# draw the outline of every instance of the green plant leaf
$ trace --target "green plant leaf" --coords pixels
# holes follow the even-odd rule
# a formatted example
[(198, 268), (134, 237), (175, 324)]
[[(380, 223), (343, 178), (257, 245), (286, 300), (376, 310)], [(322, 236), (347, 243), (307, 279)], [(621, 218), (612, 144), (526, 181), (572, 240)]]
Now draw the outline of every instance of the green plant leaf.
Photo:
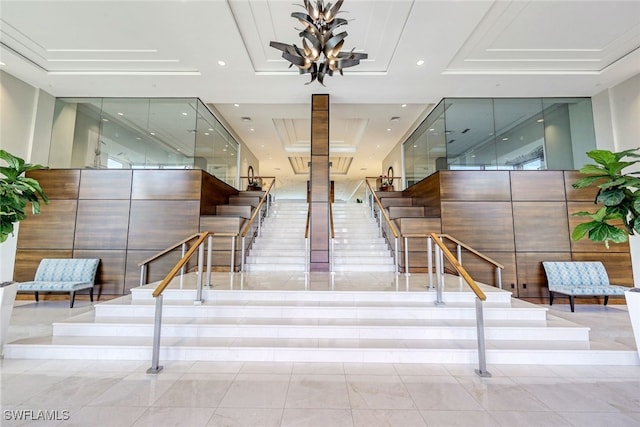
[(615, 243), (621, 243), (627, 241), (627, 233), (620, 229), (603, 222), (601, 222), (593, 227), (588, 233), (589, 239), (593, 241), (600, 242), (605, 241), (612, 241)]
[(600, 180), (604, 178), (608, 178), (608, 175), (594, 175), (586, 177), (580, 179), (571, 185), (577, 189), (586, 187), (590, 185), (594, 182)]
[(598, 196), (596, 200), (597, 203), (600, 203), (606, 206), (616, 206), (623, 202), (625, 195), (623, 190), (618, 189), (609, 190), (601, 191)]
[(621, 151), (622, 152), (613, 153), (617, 161), (625, 157), (640, 157), (640, 154), (634, 153), (639, 150), (640, 150), (640, 146), (639, 148), (632, 149)]
[(582, 223), (575, 227), (572, 233), (572, 240), (576, 241), (580, 240), (586, 236), (590, 231), (590, 230), (600, 223), (594, 221), (590, 221), (592, 222)]
[(579, 170), (581, 174), (607, 176), (609, 175), (608, 171), (605, 167), (589, 164), (584, 166)]
[(617, 160), (616, 154), (608, 150), (592, 150), (587, 152), (587, 156), (594, 160), (595, 162), (605, 166), (608, 164)]

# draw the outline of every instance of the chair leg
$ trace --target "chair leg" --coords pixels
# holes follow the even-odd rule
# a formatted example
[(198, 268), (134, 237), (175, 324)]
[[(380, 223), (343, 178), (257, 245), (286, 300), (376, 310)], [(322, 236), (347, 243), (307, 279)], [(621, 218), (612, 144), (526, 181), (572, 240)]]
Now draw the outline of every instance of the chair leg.
[(550, 306), (553, 304), (553, 292), (549, 290), (549, 294)]
[(93, 287), (91, 287), (90, 289), (89, 287), (90, 301), (93, 302)]
[(606, 306), (608, 303), (609, 296), (604, 296), (604, 305)]
[(73, 308), (75, 299), (75, 293), (76, 292), (72, 291), (70, 293), (70, 308)]
[(572, 312), (574, 312), (574, 296), (572, 295), (569, 296), (570, 302), (571, 313)]
[(35, 300), (37, 302), (39, 302), (39, 292), (34, 292)]

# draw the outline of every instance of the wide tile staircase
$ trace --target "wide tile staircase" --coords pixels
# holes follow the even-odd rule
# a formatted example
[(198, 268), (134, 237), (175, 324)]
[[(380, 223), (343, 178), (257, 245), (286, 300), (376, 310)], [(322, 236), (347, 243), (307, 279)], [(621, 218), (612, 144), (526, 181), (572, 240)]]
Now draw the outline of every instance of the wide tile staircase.
[[(313, 286), (307, 286), (305, 274), (266, 273), (255, 275), (248, 273), (216, 273), (213, 288), (203, 290), (203, 303), (195, 304), (194, 273), (175, 280), (164, 293), (160, 360), (358, 362), (433, 363), (478, 363), (474, 295), (464, 290), (456, 277), (448, 276), (443, 297), (445, 305), (434, 304), (436, 292), (425, 288), (426, 275), (398, 276), (392, 273), (336, 273), (336, 291), (328, 273), (311, 279)], [(487, 300), (484, 304), (485, 334), (487, 341), (487, 364), (516, 364), (637, 364), (636, 353), (589, 350), (589, 329), (547, 314), (548, 309), (510, 298), (511, 293), (486, 286)], [(151, 360), (155, 302), (152, 296), (153, 285), (133, 289), (131, 295), (94, 305), (96, 310), (53, 324), (53, 336), (28, 338), (6, 344), (5, 358), (44, 359), (80, 359)], [(381, 283), (386, 278), (391, 280), (384, 290), (349, 290), (352, 283)], [(312, 290), (319, 279), (328, 281), (321, 290)]]

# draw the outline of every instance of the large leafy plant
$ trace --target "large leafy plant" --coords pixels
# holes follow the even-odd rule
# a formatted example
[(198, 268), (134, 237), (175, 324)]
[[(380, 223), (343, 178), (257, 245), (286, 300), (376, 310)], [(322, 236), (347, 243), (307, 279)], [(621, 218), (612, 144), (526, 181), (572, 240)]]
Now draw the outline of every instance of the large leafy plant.
[(591, 150), (586, 154), (598, 164), (586, 165), (580, 169), (581, 174), (588, 175), (573, 184), (574, 189), (585, 188), (593, 185), (597, 186), (598, 190), (594, 203), (602, 206), (595, 212), (579, 212), (572, 214), (578, 216), (589, 217), (591, 221), (580, 224), (573, 230), (572, 239), (577, 241), (587, 236), (591, 241), (602, 242), (609, 248), (609, 242), (620, 243), (627, 241), (629, 235), (640, 234), (640, 177), (640, 171), (631, 172), (623, 174), (623, 169), (637, 164), (640, 160), (628, 160), (632, 158), (640, 158), (639, 148), (617, 152), (613, 152), (606, 150)]
[(38, 169), (43, 169), (42, 165), (25, 163), (24, 160), (11, 154), (4, 150), (0, 150), (0, 160), (6, 161), (6, 166), (0, 166), (0, 243), (6, 241), (9, 235), (13, 234), (15, 223), (25, 219), (27, 206), (31, 204), (32, 214), (40, 214), (40, 201), (48, 204), (48, 199), (43, 192), (39, 183), (34, 178), (28, 178), (24, 176), (25, 172)]

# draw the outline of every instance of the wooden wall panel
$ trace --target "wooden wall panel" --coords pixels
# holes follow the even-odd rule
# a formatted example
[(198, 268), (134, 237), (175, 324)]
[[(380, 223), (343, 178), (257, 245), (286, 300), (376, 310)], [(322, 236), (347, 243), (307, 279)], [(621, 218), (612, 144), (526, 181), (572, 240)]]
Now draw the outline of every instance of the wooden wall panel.
[(616, 253), (603, 250), (598, 252), (588, 253), (574, 252), (572, 255), (572, 261), (601, 261), (604, 265), (609, 277), (610, 283), (613, 284), (633, 287), (634, 283), (633, 278), (633, 274), (631, 266), (631, 253)]
[(17, 247), (21, 249), (72, 249), (74, 236), (77, 206), (77, 200), (51, 199), (48, 205), (43, 205), (40, 214), (34, 216), (29, 211), (25, 220), (20, 223), (18, 237)]
[[(467, 251), (463, 249), (462, 258), (462, 264), (465, 269), (475, 281), (498, 287), (497, 286), (495, 266)], [(512, 252), (499, 252), (483, 251), (482, 253), (492, 259), (501, 264), (505, 267), (502, 273), (502, 277), (503, 289), (514, 292), (510, 287), (510, 283), (516, 283), (516, 271), (515, 254)], [(447, 262), (445, 265), (448, 269), (452, 268)]]
[(132, 193), (132, 199), (139, 199), (152, 200), (156, 199), (165, 200), (199, 200), (201, 193), (201, 180), (202, 172), (199, 170), (133, 170)]
[(517, 271), (518, 275), (517, 291), (514, 295), (523, 298), (541, 298), (548, 299), (548, 287), (542, 261), (571, 261), (571, 254), (568, 252), (520, 252), (516, 254)]
[(109, 199), (107, 200), (129, 199), (131, 195), (132, 176), (133, 170), (82, 170), (81, 175), (79, 191), (79, 199)]
[(96, 258), (101, 260), (96, 274), (96, 285), (93, 293), (99, 297), (102, 295), (119, 295), (124, 293), (124, 285), (126, 250), (74, 250), (73, 255), (74, 258)]
[[(624, 252), (628, 253), (630, 250), (628, 242), (617, 244), (611, 243), (608, 250), (603, 243), (593, 242), (586, 237), (578, 241), (571, 240), (571, 250), (574, 252)], [(581, 223), (588, 222), (591, 220), (587, 217), (574, 216), (573, 213), (581, 211), (595, 212), (599, 207), (591, 202), (568, 202), (567, 207), (570, 232), (571, 234), (575, 227)], [(621, 225), (623, 221), (617, 221), (616, 223)]]
[(39, 250), (17, 249), (14, 268), (14, 275), (13, 280), (18, 282), (31, 281), (34, 279), (35, 273), (40, 262), (44, 258), (72, 258), (72, 250)]
[(441, 213), (440, 178), (440, 171), (422, 180), (402, 192), (403, 197), (412, 197), (416, 206), (424, 206), (426, 216), (440, 217)]
[(75, 199), (78, 197), (80, 176), (80, 170), (70, 169), (45, 169), (39, 170), (29, 171), (26, 176), (36, 179), (40, 184), (43, 191), (49, 199)]
[(216, 206), (225, 204), (229, 202), (229, 197), (233, 195), (238, 195), (240, 191), (207, 173), (202, 172), (202, 190), (200, 204), (200, 213), (203, 215), (214, 215), (216, 212)]
[(511, 202), (456, 202), (450, 201), (442, 203), (442, 232), (450, 235), (479, 251), (508, 251), (512, 253), (515, 249)]
[(565, 202), (513, 202), (513, 209), (516, 252), (566, 252), (570, 251), (570, 244), (569, 227), (566, 212), (567, 208)]
[(562, 171), (510, 171), (511, 181), (511, 192), (513, 201), (565, 201), (566, 197), (564, 183), (564, 175)]
[(587, 201), (594, 202), (597, 192), (597, 187), (592, 187), (577, 189), (573, 188), (572, 184), (580, 179), (585, 176), (577, 171), (564, 171), (565, 187), (566, 195), (568, 201)]
[(132, 200), (130, 215), (128, 248), (136, 250), (153, 249), (161, 250), (199, 231), (199, 201), (184, 201), (162, 200), (157, 201), (137, 200)]
[(455, 200), (456, 201), (511, 201), (511, 192), (509, 175), (509, 171), (440, 171), (440, 186), (441, 197), (443, 201)]
[(77, 249), (126, 249), (127, 245), (130, 200), (79, 200), (78, 205), (78, 209), (74, 248)]

